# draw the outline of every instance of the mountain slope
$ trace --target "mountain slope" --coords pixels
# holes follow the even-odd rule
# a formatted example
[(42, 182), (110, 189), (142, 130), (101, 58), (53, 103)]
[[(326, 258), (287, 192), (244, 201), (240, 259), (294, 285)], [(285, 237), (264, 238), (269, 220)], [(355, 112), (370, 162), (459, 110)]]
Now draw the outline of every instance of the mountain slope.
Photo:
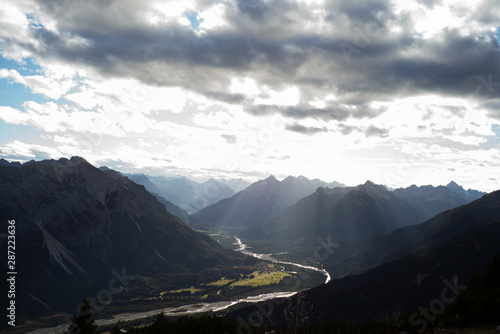
[[(284, 309), (289, 305), (309, 311), (307, 320), (312, 323), (328, 317), (354, 323), (360, 323), (371, 317), (382, 320), (390, 318), (395, 314), (417, 309), (421, 307), (429, 309), (440, 303), (445, 306), (452, 302), (463, 286), (468, 283), (470, 278), (483, 272), (495, 254), (500, 253), (500, 244), (498, 240), (500, 233), (500, 221), (484, 225), (462, 233), (449, 240), (416, 252), (401, 259), (385, 264), (361, 274), (333, 280), (324, 285), (305, 291), (301, 297), (299, 306), (297, 306), (297, 296), (293, 297), (290, 303), (274, 302), (271, 317), (273, 324), (284, 324)], [(230, 313), (229, 316), (246, 318), (256, 310), (270, 310), (268, 301), (266, 305), (254, 306)], [(413, 332), (422, 328), (423, 313), (417, 313), (412, 316), (409, 329)]]
[(441, 213), (421, 224), (403, 227), (385, 235), (377, 235), (368, 237), (348, 238), (337, 240), (342, 246), (323, 263), (331, 272), (333, 277), (340, 277), (350, 274), (357, 274), (385, 263), (395, 260), (424, 248), (449, 239), (459, 234), (486, 224), (492, 221), (500, 220), (500, 190), (484, 196), (469, 204)]
[[(198, 282), (204, 278), (198, 272), (216, 267), (222, 272), (231, 266), (245, 261), (242, 256), (220, 246), (207, 236), (195, 232), (166, 210), (164, 205), (143, 187), (111, 170), (104, 171), (97, 169), (81, 158), (75, 157), (70, 159), (50, 160), (25, 164), (21, 167), (0, 166), (0, 216), (6, 218), (0, 222), (2, 230), (7, 231), (7, 219), (15, 220), (16, 230), (16, 255), (18, 275), (16, 301), (19, 305), (18, 318), (56, 311), (73, 311), (86, 293), (94, 294), (107, 286), (114, 273), (124, 271), (137, 279), (127, 288), (129, 293), (134, 293), (132, 285), (144, 290), (144, 286), (160, 284), (165, 287)], [(5, 255), (2, 251), (1, 259), (5, 264)], [(149, 281), (143, 286), (142, 281)]]
[(273, 175), (268, 178), (254, 183), (230, 198), (224, 200), (200, 210), (195, 216), (203, 222), (213, 226), (238, 226), (247, 227), (262, 224), (269, 219), (278, 215), (288, 206), (294, 203), (298, 200), (314, 192), (318, 185), (318, 181), (311, 181), (303, 177), (297, 178), (290, 176), (280, 182)]
[[(339, 280), (334, 280), (323, 286), (318, 287), (307, 292), (308, 299), (314, 303), (315, 309), (321, 310), (325, 315), (336, 316), (348, 321), (363, 321), (369, 316), (381, 319), (392, 316), (396, 312), (403, 312), (421, 307), (428, 307), (433, 300), (441, 297), (444, 289), (459, 285), (466, 285), (472, 276), (482, 273), (496, 253), (500, 253), (500, 244), (498, 240), (500, 233), (500, 222), (480, 226), (476, 229), (464, 232), (449, 240), (424, 249), (403, 258), (378, 267), (359, 275), (346, 277)], [(453, 292), (449, 291), (446, 296), (453, 297)]]

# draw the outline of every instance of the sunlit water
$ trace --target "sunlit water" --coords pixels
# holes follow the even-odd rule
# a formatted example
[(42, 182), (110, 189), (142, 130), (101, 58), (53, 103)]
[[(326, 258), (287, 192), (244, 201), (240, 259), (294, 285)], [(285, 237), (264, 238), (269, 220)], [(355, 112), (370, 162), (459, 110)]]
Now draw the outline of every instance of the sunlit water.
[(331, 279), (329, 272), (322, 268), (294, 263), (290, 262), (277, 260), (271, 256), (274, 254), (259, 254), (248, 251), (248, 246), (242, 243), (241, 239), (235, 236), (236, 242), (235, 246), (239, 246), (236, 250), (246, 255), (252, 256), (264, 260), (271, 261), (275, 263), (279, 263), (298, 267), (304, 269), (313, 270), (321, 273), (326, 276), (325, 284), (329, 282)]

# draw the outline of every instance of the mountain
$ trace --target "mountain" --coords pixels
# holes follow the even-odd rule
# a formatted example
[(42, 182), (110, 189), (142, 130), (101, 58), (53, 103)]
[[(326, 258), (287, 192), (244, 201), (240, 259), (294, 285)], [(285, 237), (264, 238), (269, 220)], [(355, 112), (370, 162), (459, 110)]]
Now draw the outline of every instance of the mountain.
[(323, 263), (331, 273), (333, 277), (340, 277), (351, 274), (357, 274), (391, 261), (395, 260), (419, 250), (447, 240), (461, 233), (477, 228), (490, 222), (500, 220), (500, 190), (486, 195), (476, 201), (442, 213), (418, 225), (412, 225), (400, 228), (388, 234), (338, 239), (332, 236), (332, 240), (341, 244)]
[(184, 223), (191, 228), (197, 230), (207, 231), (211, 231), (211, 227), (203, 223), (183, 209), (167, 200), (163, 197), (154, 193), (152, 193), (156, 198), (159, 202), (163, 204), (167, 210), (167, 211), (176, 216)]
[(280, 214), (285, 208), (315, 191), (319, 184), (328, 185), (316, 180), (311, 181), (304, 177), (297, 178), (290, 176), (279, 182), (273, 175), (264, 180), (258, 181), (229, 198), (218, 202), (199, 211), (195, 216), (204, 223), (214, 226), (237, 226), (248, 227), (262, 224), (268, 220)]
[(219, 181), (227, 185), (228, 186), (236, 193), (248, 187), (248, 186), (252, 183), (241, 179), (216, 179)]
[(418, 187), (414, 185), (407, 188), (400, 188), (393, 191), (399, 197), (403, 199), (427, 213), (429, 218), (437, 214), (471, 202), (485, 195), (486, 193), (470, 189), (466, 191), (456, 183), (452, 181), (446, 186), (440, 186), (436, 187), (430, 186), (424, 186)]
[[(163, 191), (150, 181), (149, 177), (143, 174), (128, 174), (127, 177), (136, 183), (142, 185), (157, 198), (158, 201), (165, 205), (165, 208), (172, 214), (180, 219), (184, 223), (190, 227), (194, 229), (199, 230), (209, 231), (210, 227), (202, 223), (191, 215), (185, 210), (164, 198), (164, 197), (160, 195)], [(100, 167), (101, 170), (110, 170), (106, 167)]]
[(22, 164), (16, 161), (17, 162), (10, 162), (2, 158), (0, 160), (0, 165), (4, 166), (17, 167), (21, 167), (22, 165)]
[[(125, 292), (130, 296), (137, 296), (155, 289), (166, 289), (221, 278), (214, 273), (231, 273), (231, 266), (248, 262), (241, 255), (222, 247), (207, 236), (196, 232), (189, 228), (173, 215), (149, 191), (115, 171), (97, 169), (79, 156), (70, 159), (48, 160), (24, 164), (20, 167), (0, 165), (0, 216), (5, 218), (0, 221), (1, 231), (7, 231), (7, 224), (14, 219), (16, 242), (16, 294), (17, 316), (19, 320), (31, 316), (60, 311), (73, 312), (85, 294), (97, 295), (99, 291)], [(0, 259), (7, 265), (6, 252), (1, 252)], [(109, 300), (111, 293), (104, 296)]]
[(207, 206), (215, 203), (223, 199), (233, 196), (235, 193), (229, 186), (215, 179), (210, 179), (203, 183), (199, 183), (182, 176), (171, 177), (161, 176), (147, 176), (143, 174), (125, 174), (132, 180), (137, 183), (145, 186), (148, 190), (161, 196), (174, 204), (191, 213), (199, 210)]
[[(404, 329), (411, 332), (422, 329), (426, 322), (425, 309), (433, 317), (441, 312), (432, 312), (436, 309), (439, 310), (452, 303), (461, 292), (472, 276), (481, 274), (495, 255), (500, 253), (500, 244), (498, 240), (500, 233), (500, 221), (496, 221), (462, 233), (449, 240), (421, 250), (398, 260), (385, 264), (361, 274), (335, 279), (324, 285), (305, 291), (300, 297), (301, 308), (311, 310), (307, 319), (312, 323), (328, 317), (354, 323), (363, 322), (370, 317), (381, 320), (390, 318), (396, 314), (423, 308), (421, 312), (414, 312), (410, 317)], [(284, 310), (288, 303), (275, 302), (273, 306), (272, 320), (274, 324), (283, 323)], [(256, 309), (269, 310), (269, 301), (266, 305), (254, 306), (231, 313), (231, 317), (246, 316)], [(298, 296), (294, 296), (291, 301), (291, 305), (297, 305)]]
[(404, 312), (422, 307), (429, 308), (429, 304), (436, 298), (442, 298), (444, 289), (448, 289), (446, 298), (456, 297), (449, 286), (465, 286), (473, 275), (480, 275), (489, 264), (496, 253), (500, 253), (500, 244), (498, 240), (500, 233), (500, 221), (482, 226), (462, 233), (449, 240), (416, 252), (399, 260), (391, 262), (368, 271), (360, 275), (350, 276), (338, 280), (334, 280), (323, 286), (313, 289), (307, 293), (308, 299), (314, 302), (314, 307), (322, 311), (326, 315), (335, 316), (348, 321), (363, 321), (370, 316), (379, 319), (390, 317), (397, 312)]
[(281, 216), (261, 226), (251, 228), (240, 235), (245, 238), (264, 238), (284, 241), (290, 244), (293, 240), (307, 238), (313, 243), (318, 237), (331, 236), (340, 240), (357, 236), (368, 236), (378, 234), (385, 234), (403, 226), (420, 223), (428, 217), (424, 212), (405, 201), (383, 186), (367, 181), (366, 183), (355, 187), (339, 188), (319, 188), (312, 194), (302, 199), (285, 209)]
[(451, 190), (458, 194), (462, 197), (470, 201), (474, 200), (480, 197), (486, 193), (475, 190), (471, 189), (466, 190), (455, 182), (451, 181), (446, 187)]
[(455, 191), (445, 187), (412, 187), (390, 191), (384, 186), (369, 181), (356, 187), (336, 188), (319, 188), (313, 193), (285, 209), (281, 215), (260, 225), (255, 225), (240, 233), (240, 237), (246, 240), (267, 239), (274, 242), (272, 249), (277, 252), (284, 251), (296, 256), (310, 254), (318, 245), (318, 239), (324, 240), (328, 239), (343, 246), (331, 255), (324, 264), (332, 267), (336, 277), (352, 273), (358, 273), (374, 266), (370, 262), (351, 263), (358, 253), (375, 245), (378, 236), (386, 234), (405, 226), (418, 224), (432, 218), (432, 213), (465, 203), (479, 192), (471, 191), (470, 196), (457, 195)]

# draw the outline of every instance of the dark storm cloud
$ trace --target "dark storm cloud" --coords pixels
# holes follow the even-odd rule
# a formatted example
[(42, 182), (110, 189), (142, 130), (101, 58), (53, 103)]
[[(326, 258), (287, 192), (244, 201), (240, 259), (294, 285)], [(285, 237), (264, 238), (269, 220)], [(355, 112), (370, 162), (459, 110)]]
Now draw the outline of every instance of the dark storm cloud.
[[(490, 76), (496, 81), (500, 81), (500, 53), (495, 33), (485, 28), (469, 32), (457, 29), (448, 29), (428, 40), (415, 33), (413, 26), (415, 18), (401, 14), (396, 15), (393, 4), (383, 0), (360, 1), (327, 1), (324, 7), (326, 12), (324, 33), (304, 27), (317, 24), (317, 18), (303, 4), (277, 0), (273, 1), (227, 0), (221, 2), (226, 8), (225, 18), (228, 24), (201, 33), (173, 21), (154, 26), (146, 20), (153, 10), (144, 2), (81, 2), (60, 0), (55, 4), (49, 1), (40, 1), (40, 8), (57, 22), (58, 33), (41, 28), (32, 30), (41, 45), (31, 47), (31, 51), (41, 56), (90, 67), (109, 77), (134, 77), (148, 84), (162, 86), (181, 86), (212, 98), (234, 104), (243, 104), (248, 112), (258, 115), (277, 112), (298, 119), (310, 117), (319, 119), (343, 121), (350, 117), (374, 117), (385, 111), (369, 107), (372, 101), (390, 101), (399, 98), (429, 93), (441, 95), (488, 100), (498, 98), (484, 87), (478, 97), (477, 87)], [(259, 85), (265, 85), (277, 91), (293, 85), (300, 90), (301, 103), (296, 107), (258, 106), (241, 94), (228, 94), (228, 88), (234, 76), (254, 78)], [(468, 14), (471, 21), (491, 23), (500, 16), (493, 1), (483, 1), (475, 13)], [(336, 95), (337, 101), (322, 108), (310, 108), (308, 102), (329, 94)], [(194, 10), (204, 10), (213, 4), (204, 0)], [(432, 8), (440, 1), (420, 0), (427, 8)], [(87, 42), (75, 42), (74, 37)], [(392, 32), (397, 27), (401, 33)]]
[(346, 17), (350, 23), (366, 23), (379, 20), (376, 15), (386, 15), (390, 14), (390, 8), (391, 4), (387, 1), (381, 0), (352, 0), (350, 1), (327, 1), (326, 7), (328, 11), (327, 19), (334, 21), (342, 17)]
[(286, 125), (285, 129), (290, 131), (295, 132), (306, 135), (313, 135), (322, 132), (328, 132), (327, 128), (325, 127), (320, 128), (316, 127), (307, 127), (296, 123), (294, 124)]
[(253, 20), (257, 20), (259, 21), (264, 18), (265, 14), (269, 12), (269, 8), (270, 8), (267, 4), (262, 1), (258, 0), (238, 0), (236, 1), (239, 11), (243, 14), (249, 15)]

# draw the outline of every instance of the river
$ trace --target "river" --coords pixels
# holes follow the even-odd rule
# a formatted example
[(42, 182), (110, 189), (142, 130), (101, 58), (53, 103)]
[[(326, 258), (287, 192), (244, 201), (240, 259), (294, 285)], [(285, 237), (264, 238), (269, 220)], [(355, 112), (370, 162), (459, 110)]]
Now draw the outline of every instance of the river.
[[(206, 303), (202, 303), (190, 304), (181, 306), (158, 309), (142, 312), (125, 313), (117, 314), (111, 318), (103, 319), (96, 319), (97, 326), (110, 325), (123, 321), (129, 321), (154, 316), (162, 312), (169, 316), (177, 316), (208, 312), (215, 312), (223, 310), (240, 303), (255, 303), (277, 298), (283, 298), (292, 296), (298, 292), (289, 290), (288, 292), (279, 292), (256, 295), (235, 300)], [(326, 276), (325, 284), (331, 280), (330, 275), (325, 269), (289, 262), (276, 260), (269, 254), (261, 254), (250, 252), (247, 245), (243, 244), (240, 238), (235, 237), (236, 241), (235, 245), (239, 248), (235, 249), (244, 254), (260, 259), (298, 267), (303, 269), (312, 270), (322, 273)], [(63, 333), (67, 330), (67, 325), (61, 325), (56, 327), (40, 329), (27, 333), (29, 334), (54, 334)]]
[(247, 250), (248, 246), (242, 243), (241, 239), (235, 236), (237, 248), (236, 250), (246, 255), (252, 256), (260, 259), (270, 261), (276, 263), (284, 264), (315, 271), (319, 272), (325, 275), (326, 279), (324, 284), (327, 284), (331, 279), (329, 272), (322, 268), (315, 267), (284, 261), (277, 260), (271, 256), (273, 254), (260, 254), (251, 252)]

